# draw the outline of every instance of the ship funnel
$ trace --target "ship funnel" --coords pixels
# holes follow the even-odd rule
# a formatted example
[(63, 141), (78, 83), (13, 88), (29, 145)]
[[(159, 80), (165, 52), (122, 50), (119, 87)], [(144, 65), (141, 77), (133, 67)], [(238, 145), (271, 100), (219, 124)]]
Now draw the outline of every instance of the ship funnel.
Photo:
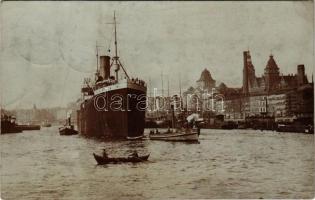
[(109, 79), (110, 75), (110, 57), (108, 56), (100, 56), (100, 74), (103, 78), (103, 79), (107, 80), (105, 79)]

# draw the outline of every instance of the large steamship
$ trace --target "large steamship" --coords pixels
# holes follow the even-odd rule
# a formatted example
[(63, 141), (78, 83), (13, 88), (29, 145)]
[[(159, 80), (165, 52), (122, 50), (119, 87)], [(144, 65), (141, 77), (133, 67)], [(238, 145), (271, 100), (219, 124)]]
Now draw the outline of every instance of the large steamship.
[[(112, 138), (124, 138), (135, 139), (143, 136), (145, 121), (146, 92), (147, 90), (146, 83), (139, 79), (130, 78), (120, 60), (117, 53), (117, 41), (116, 18), (114, 13), (115, 51), (115, 55), (111, 58), (110, 56), (104, 55), (99, 56), (97, 50), (97, 69), (95, 75), (95, 81), (91, 82), (89, 79), (85, 79), (81, 92), (82, 94), (80, 108), (77, 112), (78, 122), (78, 129), (81, 134), (88, 136), (92, 136)], [(100, 64), (98, 67), (98, 61)]]

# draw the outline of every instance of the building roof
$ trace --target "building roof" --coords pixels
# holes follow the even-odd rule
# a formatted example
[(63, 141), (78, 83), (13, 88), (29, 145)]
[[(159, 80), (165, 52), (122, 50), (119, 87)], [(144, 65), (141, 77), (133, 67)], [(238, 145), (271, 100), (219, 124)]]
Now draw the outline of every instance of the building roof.
[(274, 59), (272, 54), (271, 54), (267, 63), (266, 68), (267, 69), (274, 69), (278, 70), (279, 69)]
[(220, 91), (224, 91), (223, 90), (227, 89), (226, 83), (225, 85), (223, 82), (216, 88)]
[(218, 91), (226, 97), (224, 98), (228, 98), (229, 99), (234, 97), (237, 96), (241, 95), (242, 91), (242, 88), (232, 88), (228, 87), (222, 82), (217, 88)]
[(210, 81), (214, 81), (212, 77), (211, 76), (210, 72), (205, 68), (202, 72), (200, 77), (198, 81), (196, 82), (202, 81), (206, 81), (206, 82)]
[(191, 85), (187, 90), (188, 91), (183, 92), (184, 95), (194, 93), (195, 91), (195, 87), (194, 89)]
[(265, 85), (265, 80), (264, 76), (260, 77), (257, 77), (256, 79), (258, 87), (263, 87), (261, 86)]
[(285, 84), (288, 86), (293, 87), (297, 85), (297, 77), (292, 75), (283, 75), (282, 74), (281, 79), (284, 80)]

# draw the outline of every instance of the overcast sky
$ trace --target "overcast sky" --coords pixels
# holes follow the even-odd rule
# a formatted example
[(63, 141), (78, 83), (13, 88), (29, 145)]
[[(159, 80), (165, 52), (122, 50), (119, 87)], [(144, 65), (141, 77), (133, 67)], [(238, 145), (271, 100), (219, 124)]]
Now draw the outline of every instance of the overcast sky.
[(33, 103), (40, 107), (63, 106), (80, 97), (80, 89), (84, 77), (92, 77), (96, 67), (95, 47), (96, 41), (101, 47), (102, 54), (109, 48), (113, 49), (113, 28), (111, 24), (115, 9), (118, 21), (118, 43), (119, 53), (122, 62), (131, 76), (142, 78), (148, 82), (150, 78), (152, 87), (161, 88), (161, 73), (163, 70), (165, 90), (168, 76), (170, 82), (171, 94), (178, 89), (179, 76), (182, 76), (182, 88), (187, 88), (194, 85), (203, 69), (207, 68), (218, 83), (223, 82), (231, 87), (241, 87), (243, 62), (242, 51), (250, 49), (257, 76), (262, 75), (271, 51), (283, 74), (296, 73), (296, 66), (304, 63), (310, 81), (313, 70), (313, 2), (153, 2), (2, 2), (0, 11), (1, 19), (1, 90), (2, 106), (7, 109), (32, 107)]

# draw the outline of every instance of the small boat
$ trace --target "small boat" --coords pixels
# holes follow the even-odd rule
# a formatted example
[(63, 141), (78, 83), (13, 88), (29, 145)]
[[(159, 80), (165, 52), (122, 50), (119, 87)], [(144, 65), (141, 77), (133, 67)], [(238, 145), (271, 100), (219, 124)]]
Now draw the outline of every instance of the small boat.
[(136, 163), (140, 162), (147, 161), (150, 155), (151, 154), (148, 154), (143, 156), (133, 157), (135, 156), (129, 157), (119, 157), (115, 158), (111, 157), (105, 158), (102, 156), (96, 155), (94, 152), (93, 155), (98, 165), (102, 165), (112, 163), (122, 163), (127, 162)]
[(141, 136), (131, 137), (130, 138), (128, 135), (127, 140), (139, 140), (143, 139), (144, 136), (142, 134)]
[(73, 126), (73, 125), (69, 126), (60, 127), (59, 130), (60, 135), (74, 135), (78, 134), (78, 131), (75, 130)]
[(304, 133), (313, 134), (314, 132), (313, 126), (309, 125), (292, 124), (278, 124), (278, 126), (276, 130), (278, 132), (289, 132)]
[(152, 131), (149, 136), (150, 140), (154, 140), (173, 141), (177, 141), (197, 142), (199, 139), (199, 129), (197, 128), (194, 128), (190, 129), (185, 129), (172, 131), (168, 131), (164, 133), (156, 133), (154, 135)]
[(41, 126), (43, 127), (51, 127), (51, 124), (45, 124), (43, 125)]
[(42, 122), (42, 127), (51, 127), (52, 126), (51, 123), (45, 122), (43, 124)]
[[(187, 125), (185, 129), (184, 127), (180, 128), (171, 130), (171, 129), (163, 133), (159, 133), (157, 129), (155, 133), (153, 132), (155, 131), (150, 131), (150, 132), (149, 136), (150, 140), (157, 140), (170, 141), (191, 142), (198, 142), (200, 133), (200, 128), (196, 125), (198, 124), (199, 125), (203, 120), (201, 117), (200, 119), (198, 114), (192, 114), (186, 118), (187, 122)], [(173, 106), (171, 104), (172, 114), (172, 128), (176, 127), (175, 126), (175, 119)]]
[(74, 135), (78, 134), (78, 131), (75, 130), (73, 125), (71, 125), (71, 116), (69, 115), (67, 122), (66, 120), (66, 125), (63, 125), (65, 126), (59, 128), (59, 131), (60, 135)]
[(18, 125), (16, 126), (22, 130), (40, 130), (40, 125), (35, 125), (29, 124), (31, 125), (25, 124), (27, 125)]

